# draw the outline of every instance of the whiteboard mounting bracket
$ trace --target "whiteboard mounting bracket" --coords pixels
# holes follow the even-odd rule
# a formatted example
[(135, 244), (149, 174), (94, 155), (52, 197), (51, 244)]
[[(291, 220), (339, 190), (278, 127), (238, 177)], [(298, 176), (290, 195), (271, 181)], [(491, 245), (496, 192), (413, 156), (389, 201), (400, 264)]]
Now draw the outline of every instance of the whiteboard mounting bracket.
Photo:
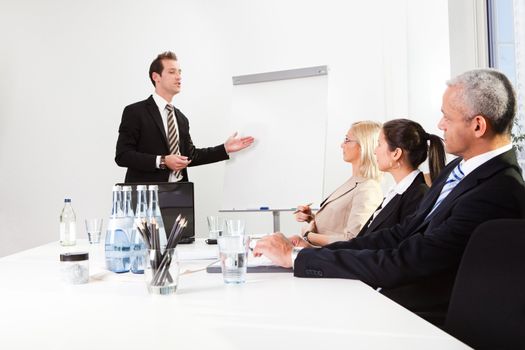
[(269, 72), (254, 74), (247, 75), (233, 76), (232, 79), (233, 85), (238, 85), (249, 84), (273, 81), (319, 76), (328, 75), (328, 65), (321, 65), (323, 66), (318, 66), (286, 70)]

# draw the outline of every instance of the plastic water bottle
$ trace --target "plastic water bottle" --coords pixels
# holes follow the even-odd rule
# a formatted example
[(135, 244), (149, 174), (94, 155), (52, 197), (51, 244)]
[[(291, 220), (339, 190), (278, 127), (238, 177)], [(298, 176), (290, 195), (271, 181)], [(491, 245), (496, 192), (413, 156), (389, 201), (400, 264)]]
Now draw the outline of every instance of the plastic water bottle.
[(106, 266), (109, 270), (117, 273), (121, 273), (129, 271), (130, 265), (130, 242), (126, 230), (127, 221), (124, 213), (122, 209), (122, 195), (120, 186), (113, 186), (113, 202), (111, 215), (109, 219), (106, 235), (105, 246)]
[(137, 230), (136, 221), (140, 222), (143, 220), (147, 220), (147, 215), (148, 207), (146, 193), (147, 189), (147, 185), (137, 185), (137, 204), (135, 214), (135, 224), (133, 225), (133, 229), (131, 237), (131, 265), (130, 269), (132, 273), (140, 274), (144, 273), (146, 247), (141, 235)]
[(60, 218), (60, 244), (63, 246), (71, 246), (76, 244), (76, 218), (75, 214), (71, 205), (71, 199), (67, 198), (64, 201), (64, 206), (61, 213)]
[(149, 222), (156, 221), (157, 225), (159, 229), (160, 243), (161, 248), (165, 249), (167, 242), (167, 238), (163, 221), (161, 214), (160, 208), (158, 204), (158, 185), (148, 185), (149, 195), (149, 199), (148, 218)]

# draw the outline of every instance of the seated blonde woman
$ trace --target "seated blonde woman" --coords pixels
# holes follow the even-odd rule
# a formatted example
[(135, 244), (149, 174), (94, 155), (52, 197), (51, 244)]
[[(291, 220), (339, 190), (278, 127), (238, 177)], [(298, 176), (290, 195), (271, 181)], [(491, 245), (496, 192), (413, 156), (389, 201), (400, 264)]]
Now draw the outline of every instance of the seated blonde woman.
[(383, 199), (382, 191), (379, 181), (380, 174), (374, 154), (374, 150), (378, 141), (378, 135), (382, 124), (372, 121), (362, 121), (354, 123), (346, 135), (344, 141), (341, 145), (344, 160), (352, 165), (352, 176), (321, 203), (319, 210), (314, 214), (309, 206), (299, 206), (296, 215), (296, 221), (309, 223), (302, 230), (303, 237), (313, 245), (322, 246), (337, 241), (348, 240), (356, 236)]

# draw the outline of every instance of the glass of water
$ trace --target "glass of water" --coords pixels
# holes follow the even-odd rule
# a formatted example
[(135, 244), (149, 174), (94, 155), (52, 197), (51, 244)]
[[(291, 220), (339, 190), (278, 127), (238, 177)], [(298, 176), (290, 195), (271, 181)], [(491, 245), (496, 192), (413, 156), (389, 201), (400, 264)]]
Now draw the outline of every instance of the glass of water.
[(249, 236), (242, 234), (232, 234), (229, 232), (225, 232), (222, 236), (218, 237), (218, 242), (221, 266), (223, 276), (225, 284), (237, 284), (244, 283), (246, 279), (247, 265), (249, 242)]

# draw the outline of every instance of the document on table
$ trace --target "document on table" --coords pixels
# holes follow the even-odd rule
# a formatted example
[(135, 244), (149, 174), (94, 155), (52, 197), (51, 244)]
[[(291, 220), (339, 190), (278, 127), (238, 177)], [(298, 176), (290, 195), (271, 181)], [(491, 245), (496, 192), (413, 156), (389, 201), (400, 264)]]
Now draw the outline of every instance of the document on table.
[(216, 249), (208, 249), (210, 248), (204, 249), (177, 249), (178, 258), (182, 261), (191, 260), (211, 260), (218, 259), (219, 255), (217, 247), (213, 247)]
[[(248, 273), (266, 273), (289, 272), (293, 272), (293, 268), (285, 268), (274, 264), (268, 258), (263, 256), (259, 257), (254, 257), (250, 254), (248, 259), (247, 270)], [(206, 270), (209, 273), (221, 273), (221, 269), (220, 262), (216, 262), (216, 263), (212, 265), (207, 267)]]

